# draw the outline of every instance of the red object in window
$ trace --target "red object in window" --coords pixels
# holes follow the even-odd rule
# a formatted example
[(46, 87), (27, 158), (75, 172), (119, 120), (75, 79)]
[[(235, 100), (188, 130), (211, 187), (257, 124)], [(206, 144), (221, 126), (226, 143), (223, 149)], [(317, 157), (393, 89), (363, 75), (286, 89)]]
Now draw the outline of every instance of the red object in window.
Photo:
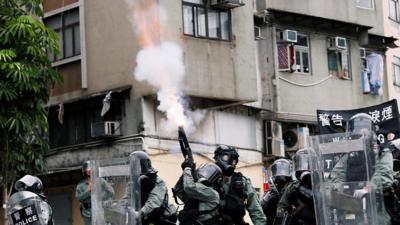
[(282, 44), (278, 44), (278, 66), (280, 70), (284, 71), (288, 71), (293, 72), (293, 66), (294, 66), (296, 62), (295, 55), (295, 48), (293, 44), (289, 44), (286, 43)]
[(279, 69), (283, 70), (287, 70), (290, 69), (289, 61), (288, 56), (288, 49), (286, 44), (281, 44), (283, 45), (278, 45), (278, 57)]
[(289, 55), (290, 67), (290, 71), (294, 71), (293, 65), (294, 66), (296, 62), (295, 59), (295, 49), (293, 44), (292, 43), (289, 47), (289, 53), (290, 57)]
[(264, 183), (263, 186), (264, 192), (268, 191), (270, 188), (270, 186), (268, 182)]

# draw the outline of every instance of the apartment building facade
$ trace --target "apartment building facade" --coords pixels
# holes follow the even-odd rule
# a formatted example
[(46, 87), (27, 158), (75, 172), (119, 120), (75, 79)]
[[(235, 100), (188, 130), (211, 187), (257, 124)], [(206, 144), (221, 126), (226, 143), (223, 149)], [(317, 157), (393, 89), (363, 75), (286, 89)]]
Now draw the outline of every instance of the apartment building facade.
[[(396, 99), (399, 103), (400, 97), (400, 51), (398, 48), (394, 48), (388, 50), (386, 54), (386, 60), (385, 62), (387, 70), (388, 90), (388, 94), (390, 99)], [(389, 0), (387, 1), (383, 1), (383, 26), (385, 35), (393, 37), (397, 39), (400, 37), (400, 27), (399, 25), (400, 21), (399, 16), (400, 18), (399, 9), (399, 1), (393, 0)], [(400, 45), (399, 41), (395, 41), (396, 45)]]
[[(131, 1), (119, 1), (111, 3), (104, 0), (50, 0), (43, 3), (45, 13), (44, 22), (56, 31), (60, 39), (61, 55), (49, 55), (54, 67), (64, 76), (64, 83), (52, 89), (49, 104), (49, 138), (51, 148), (47, 156), (47, 173), (41, 175), (46, 187), (46, 193), (55, 213), (56, 224), (83, 224), (79, 210), (79, 203), (75, 197), (75, 186), (81, 178), (81, 166), (84, 161), (125, 157), (134, 151), (145, 150), (150, 154), (154, 166), (170, 188), (175, 184), (181, 171), (180, 164), (182, 160), (177, 139), (177, 133), (163, 129), (164, 114), (157, 110), (159, 103), (156, 96), (156, 90), (147, 84), (136, 81), (133, 72), (136, 66), (136, 57), (140, 49), (138, 37), (132, 22), (134, 10)], [(195, 131), (188, 136), (197, 163), (212, 161), (213, 151), (218, 143), (238, 147), (240, 156), (238, 169), (250, 177), (256, 188), (262, 188), (262, 145), (260, 108), (242, 105), (257, 100), (257, 81), (255, 61), (255, 43), (253, 35), (253, 8), (251, 4), (224, 4), (219, 1), (210, 1), (206, 4), (200, 0), (180, 0), (178, 1), (157, 1), (160, 7), (160, 15), (166, 15), (167, 20), (160, 20), (161, 25), (160, 34), (162, 40), (175, 42), (182, 48), (186, 74), (182, 91), (186, 97), (189, 108), (205, 110), (205, 115)], [(109, 110), (104, 110), (104, 104), (109, 104)]]
[[(262, 115), (265, 140), (263, 144), (266, 151), (266, 162), (275, 156), (291, 155), (300, 148), (306, 146), (306, 136), (317, 133), (316, 125), (318, 119), (316, 113), (317, 109), (335, 110), (359, 108), (381, 103), (389, 99), (387, 78), (388, 70), (383, 65), (387, 48), (394, 47), (392, 37), (386, 35), (381, 25), (384, 20), (383, 10), (384, 1), (362, 0), (320, 1), (309, 0), (300, 2), (280, 0), (258, 0), (253, 3), (255, 10), (255, 31), (257, 42), (257, 58), (261, 87), (261, 106), (264, 111)], [(375, 60), (380, 63), (383, 73), (372, 73), (367, 76), (362, 76), (368, 60)], [(366, 83), (371, 83), (371, 77), (376, 78), (377, 82), (375, 86), (365, 86)]]

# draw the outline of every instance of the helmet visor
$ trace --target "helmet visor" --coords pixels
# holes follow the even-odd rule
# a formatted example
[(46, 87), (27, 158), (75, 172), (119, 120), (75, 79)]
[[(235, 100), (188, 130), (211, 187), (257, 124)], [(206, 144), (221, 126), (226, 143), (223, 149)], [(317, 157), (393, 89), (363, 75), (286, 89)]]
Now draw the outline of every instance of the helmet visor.
[(349, 132), (358, 133), (362, 133), (369, 132), (373, 130), (373, 125), (371, 121), (366, 119), (356, 119), (351, 121), (350, 120), (349, 127)]
[(274, 163), (271, 167), (272, 176), (274, 177), (277, 176), (291, 176), (292, 171), (291, 171), (292, 169), (290, 164), (291, 163), (286, 160), (285, 161), (279, 160), (278, 160), (274, 162)]
[(294, 170), (297, 171), (302, 171), (309, 170), (311, 169), (310, 162), (310, 156), (307, 154), (297, 154), (299, 155), (295, 155), (294, 160)]

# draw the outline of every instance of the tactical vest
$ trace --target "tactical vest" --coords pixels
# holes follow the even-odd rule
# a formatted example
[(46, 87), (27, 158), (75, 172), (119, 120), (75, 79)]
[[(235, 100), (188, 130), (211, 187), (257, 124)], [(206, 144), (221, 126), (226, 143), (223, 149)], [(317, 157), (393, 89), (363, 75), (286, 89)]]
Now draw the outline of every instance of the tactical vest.
[(235, 173), (231, 176), (231, 180), (229, 188), (228, 193), (220, 193), (220, 197), (225, 200), (225, 205), (220, 209), (220, 213), (222, 218), (222, 224), (226, 225), (233, 224), (238, 225), (242, 224), (246, 224), (243, 219), (245, 212), (246, 205), (245, 204), (248, 196), (245, 192), (245, 186), (244, 179), (245, 179), (241, 173)]
[(261, 206), (263, 210), (264, 213), (268, 219), (267, 220), (267, 225), (272, 225), (275, 219), (276, 215), (277, 207), (281, 196), (279, 194), (276, 190), (269, 190), (265, 195), (263, 198), (263, 200)]
[(207, 214), (217, 210), (218, 206), (212, 209), (208, 210), (201, 211), (199, 210), (199, 206), (200, 200), (191, 199), (185, 203), (183, 210), (179, 212), (178, 216), (180, 225), (214, 225), (218, 224), (218, 219), (217, 217), (213, 217), (205, 221), (201, 221), (201, 223), (197, 221), (198, 217), (201, 215)]
[[(365, 152), (360, 151), (354, 152), (350, 152), (348, 155), (347, 163), (346, 176), (346, 182), (350, 182), (365, 181), (370, 180), (374, 172), (375, 158), (374, 152), (369, 150), (368, 153), (367, 160), (364, 153)], [(367, 164), (370, 165), (368, 169), (369, 178), (368, 176), (367, 178)]]
[[(167, 191), (166, 191), (162, 204), (159, 208), (153, 210), (147, 217), (142, 220), (142, 224), (144, 225), (149, 224), (164, 224), (164, 220), (169, 218), (165, 218), (164, 212), (168, 207), (168, 196)], [(155, 181), (156, 178), (152, 179), (146, 179), (141, 182), (141, 206), (143, 207), (144, 205), (147, 201), (151, 192), (155, 187)]]
[(288, 197), (289, 202), (295, 205), (296, 206), (296, 210), (292, 217), (291, 221), (291, 225), (315, 225), (316, 223), (315, 214), (312, 193), (310, 197), (310, 190), (306, 188), (301, 186), (302, 185), (298, 182), (297, 182), (293, 185), (294, 187)]

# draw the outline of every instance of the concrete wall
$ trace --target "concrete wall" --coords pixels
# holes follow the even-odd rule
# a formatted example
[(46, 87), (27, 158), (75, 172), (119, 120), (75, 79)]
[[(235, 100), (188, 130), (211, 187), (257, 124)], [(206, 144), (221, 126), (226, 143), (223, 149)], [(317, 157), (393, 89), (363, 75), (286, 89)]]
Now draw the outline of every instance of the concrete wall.
[[(307, 115), (316, 115), (316, 109), (352, 109), (377, 104), (382, 102), (387, 99), (387, 95), (380, 96), (364, 95), (362, 92), (360, 80), (360, 73), (361, 63), (359, 55), (359, 46), (357, 40), (350, 40), (351, 68), (352, 76), (352, 80), (346, 80), (340, 79), (334, 76), (322, 83), (312, 86), (304, 87), (291, 84), (281, 79), (277, 79), (279, 89), (278, 96), (279, 101), (278, 108), (278, 112), (283, 113), (289, 113)], [(326, 36), (317, 34), (311, 34), (310, 38), (311, 62), (311, 75), (306, 75), (295, 73), (287, 73), (283, 72), (279, 73), (280, 77), (299, 84), (309, 84), (318, 83), (329, 76), (327, 51), (326, 42)], [(385, 91), (388, 86), (384, 86)]]
[(370, 32), (376, 34), (383, 34), (383, 28), (381, 25), (383, 20), (382, 9), (382, 0), (374, 0), (375, 4), (375, 9), (366, 9), (357, 7), (356, 0), (304, 0), (300, 1), (286, 0), (265, 0), (267, 8), (269, 8), (303, 14), (319, 17), (363, 25), (374, 27)]
[(211, 98), (245, 101), (253, 101), (257, 100), (257, 86), (255, 64), (255, 46), (253, 32), (253, 8), (250, 2), (244, 6), (232, 10), (232, 42), (218, 41), (195, 38), (183, 35), (182, 6), (180, 1), (159, 1), (168, 14), (168, 21), (162, 24), (168, 29), (162, 29), (164, 38), (177, 41), (181, 44), (184, 52), (184, 57), (186, 68), (186, 74), (184, 90), (189, 95)]
[[(204, 117), (196, 128), (186, 130), (188, 138), (192, 141), (198, 143), (202, 143), (207, 146), (213, 146), (201, 152), (209, 154), (212, 153), (216, 144), (224, 144), (234, 146), (238, 148), (252, 150), (251, 154), (247, 152), (243, 158), (245, 162), (257, 163), (261, 162), (262, 134), (261, 120), (257, 111), (251, 108), (243, 107), (232, 107), (219, 110), (211, 110), (205, 111)], [(162, 120), (165, 120), (165, 115), (156, 110), (155, 100), (146, 99), (143, 104), (145, 127), (145, 135), (149, 135), (157, 138), (157, 141), (153, 141), (149, 142), (147, 147), (167, 150), (174, 149), (179, 150), (179, 145), (177, 141), (177, 128), (170, 128), (165, 126)], [(172, 139), (175, 141), (167, 142)]]
[[(160, 1), (161, 8), (160, 15), (166, 15), (168, 19), (162, 20), (161, 27), (162, 40), (176, 42), (183, 47), (187, 75), (184, 86), (184, 92), (188, 95), (207, 98), (220, 99), (248, 102), (256, 100), (257, 92), (254, 53), (255, 49), (253, 33), (253, 10), (251, 4), (232, 10), (232, 42), (207, 40), (183, 36), (182, 21), (182, 10), (181, 1)], [(80, 25), (85, 27), (88, 88), (68, 93), (51, 100), (54, 101), (64, 101), (85, 94), (92, 93), (132, 83), (134, 96), (143, 96), (154, 93), (154, 90), (144, 83), (138, 83), (133, 76), (133, 72), (136, 65), (136, 56), (139, 49), (134, 27), (130, 20), (133, 14), (133, 8), (128, 6), (125, 1), (118, 1), (111, 5), (105, 0), (84, 0), (84, 9), (85, 24)]]
[[(389, 99), (397, 99), (397, 100), (399, 104), (400, 98), (400, 87), (395, 86), (393, 85), (394, 81), (394, 74), (392, 64), (394, 55), (395, 56), (400, 58), (400, 48), (395, 48), (393, 49), (388, 49), (386, 53), (386, 59), (387, 77), (388, 93)], [(389, 6), (388, 1), (384, 1), (383, 8), (384, 22), (384, 26), (385, 36), (392, 36), (396, 38), (400, 38), (400, 24), (394, 21), (389, 19)], [(399, 46), (400, 46), (400, 41), (396, 41), (395, 43)]]

